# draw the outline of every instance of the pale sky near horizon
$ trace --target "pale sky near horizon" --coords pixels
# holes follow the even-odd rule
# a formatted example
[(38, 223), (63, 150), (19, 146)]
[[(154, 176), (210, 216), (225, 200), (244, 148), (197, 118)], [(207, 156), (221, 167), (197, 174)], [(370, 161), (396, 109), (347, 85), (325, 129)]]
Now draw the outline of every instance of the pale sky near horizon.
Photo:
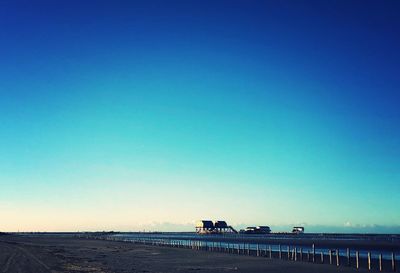
[(319, 227), (355, 228), (374, 227), (373, 231), (400, 230), (400, 83), (399, 18), (400, 6), (398, 1), (98, 1), (17, 1), (0, 1), (0, 231), (127, 230), (146, 228), (168, 229), (175, 225), (185, 227), (197, 219), (225, 220), (234, 224), (285, 226), (297, 224)]

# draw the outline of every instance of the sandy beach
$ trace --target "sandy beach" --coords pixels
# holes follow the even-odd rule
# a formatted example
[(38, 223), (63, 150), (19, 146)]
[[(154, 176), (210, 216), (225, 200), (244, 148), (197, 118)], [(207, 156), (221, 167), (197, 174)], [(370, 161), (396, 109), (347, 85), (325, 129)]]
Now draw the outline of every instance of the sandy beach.
[(29, 272), (39, 273), (58, 272), (105, 272), (109, 273), (136, 272), (243, 272), (251, 273), (264, 272), (284, 272), (288, 273), (295, 272), (368, 272), (364, 269), (358, 270), (352, 268), (281, 260), (256, 257), (239, 256), (225, 253), (215, 253), (165, 247), (139, 245), (130, 243), (52, 236), (0, 236), (0, 272), (6, 273)]

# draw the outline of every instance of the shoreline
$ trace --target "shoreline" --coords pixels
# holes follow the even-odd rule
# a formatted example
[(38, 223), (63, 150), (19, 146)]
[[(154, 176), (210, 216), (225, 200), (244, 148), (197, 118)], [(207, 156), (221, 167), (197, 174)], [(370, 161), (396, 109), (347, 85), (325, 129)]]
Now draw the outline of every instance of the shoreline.
[[(0, 237), (0, 268), (4, 268), (3, 272), (11, 273), (18, 272), (32, 272), (39, 273), (52, 271), (63, 272), (86, 272), (105, 273), (140, 272), (163, 272), (167, 273), (178, 272), (191, 272), (195, 271), (204, 272), (238, 272), (255, 273), (268, 272), (287, 273), (318, 272), (335, 273), (366, 272), (364, 259), (359, 260), (362, 267), (358, 270), (352, 267), (321, 264), (317, 258), (315, 263), (305, 261), (297, 262), (286, 259), (270, 259), (266, 257), (259, 257), (220, 252), (212, 252), (173, 247), (138, 244), (127, 242), (100, 240), (57, 236), (26, 236), (7, 235)], [(372, 271), (379, 272), (375, 266)]]

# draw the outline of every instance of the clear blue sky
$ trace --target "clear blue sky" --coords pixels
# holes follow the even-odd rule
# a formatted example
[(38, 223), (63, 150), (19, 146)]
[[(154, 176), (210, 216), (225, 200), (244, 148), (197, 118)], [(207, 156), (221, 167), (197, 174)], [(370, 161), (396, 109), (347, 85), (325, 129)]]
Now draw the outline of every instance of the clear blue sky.
[(400, 49), (400, 1), (14, 1), (2, 0), (0, 6), (0, 230), (87, 230), (106, 229), (127, 230), (154, 225), (161, 229), (169, 225), (184, 225), (200, 218), (225, 219), (234, 224), (266, 224), (278, 226), (297, 224), (325, 227), (377, 227), (376, 232), (395, 227), (400, 233)]

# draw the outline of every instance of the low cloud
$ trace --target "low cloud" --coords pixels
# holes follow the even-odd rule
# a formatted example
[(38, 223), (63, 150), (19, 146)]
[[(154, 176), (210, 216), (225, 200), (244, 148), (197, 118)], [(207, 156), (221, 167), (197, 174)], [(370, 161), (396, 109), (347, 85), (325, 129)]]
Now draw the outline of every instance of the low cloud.
[(165, 232), (183, 232), (194, 231), (194, 224), (192, 223), (182, 223), (162, 222), (152, 222), (150, 223), (145, 223), (141, 224), (131, 227), (131, 231), (143, 231), (158, 232), (156, 231)]
[(306, 227), (308, 232), (317, 233), (371, 233), (392, 234), (396, 234), (400, 233), (400, 225), (394, 225), (364, 224), (354, 224), (350, 222), (346, 222), (341, 226), (317, 225), (313, 225)]

